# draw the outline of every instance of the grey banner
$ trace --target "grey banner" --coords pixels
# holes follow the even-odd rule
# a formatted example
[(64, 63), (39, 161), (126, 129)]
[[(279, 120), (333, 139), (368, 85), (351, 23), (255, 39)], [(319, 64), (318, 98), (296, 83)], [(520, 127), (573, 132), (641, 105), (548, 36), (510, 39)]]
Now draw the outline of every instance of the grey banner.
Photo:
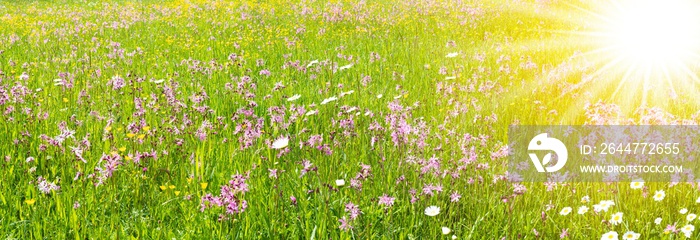
[(520, 182), (675, 182), (697, 182), (694, 174), (700, 167), (699, 160), (700, 126), (595, 126), (591, 125), (569, 126), (520, 126), (514, 125), (509, 127), (508, 137), (509, 143), (509, 151), (508, 176), (511, 181)]

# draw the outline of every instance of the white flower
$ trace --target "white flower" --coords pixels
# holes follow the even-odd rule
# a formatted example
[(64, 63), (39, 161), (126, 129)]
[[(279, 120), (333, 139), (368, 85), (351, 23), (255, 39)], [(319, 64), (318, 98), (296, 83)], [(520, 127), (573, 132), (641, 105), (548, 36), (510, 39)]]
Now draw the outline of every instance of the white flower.
[(441, 230), (443, 235), (446, 235), (450, 233), (451, 231), (451, 229), (447, 227), (442, 227)]
[(572, 210), (572, 208), (570, 207), (565, 207), (560, 211), (560, 215), (568, 215)]
[(614, 231), (610, 231), (602, 235), (601, 240), (618, 240), (618, 233)]
[(582, 206), (578, 208), (578, 214), (586, 214), (584, 213), (588, 212), (589, 208), (586, 206)]
[(288, 98), (287, 101), (293, 101), (298, 99), (302, 96), (298, 94), (297, 94), (293, 95), (294, 96)]
[(345, 184), (345, 180), (343, 179), (339, 179), (335, 180), (336, 187), (337, 186), (344, 186)]
[(456, 76), (448, 76), (450, 77), (446, 77), (445, 80), (452, 80), (456, 79)]
[(680, 214), (685, 214), (689, 211), (685, 208), (681, 208), (683, 209), (680, 209), (679, 213), (680, 211)]
[(330, 102), (334, 101), (338, 99), (338, 98), (334, 96), (323, 100), (323, 101), (319, 104), (324, 105)]
[(654, 222), (657, 226), (658, 225), (661, 224), (662, 220), (663, 219), (659, 217), (655, 219)]
[(689, 213), (686, 217), (686, 219), (689, 223), (690, 222), (696, 219), (697, 217), (697, 215), (692, 213), (690, 215)]
[(700, 203), (700, 196), (696, 201), (696, 203)]
[(280, 138), (276, 140), (272, 143), (272, 148), (275, 149), (281, 149), (287, 147), (289, 142), (289, 138), (285, 136), (285, 137)]
[(614, 201), (610, 200), (602, 200), (597, 204), (593, 206), (595, 212), (599, 212), (604, 211), (602, 212), (607, 212), (610, 207), (615, 205)]
[[(383, 96), (383, 94), (378, 94), (376, 97), (379, 99), (381, 99)], [(699, 199), (700, 201), (700, 198)]]
[(582, 203), (586, 203), (590, 201), (590, 197), (587, 195), (583, 197), (582, 197), (581, 201)]
[(338, 69), (342, 71), (343, 70), (351, 68), (353, 65), (354, 64), (350, 64), (342, 66)]
[(306, 67), (308, 68), (314, 65), (315, 64), (316, 64), (320, 61), (316, 60), (311, 61), (309, 64), (308, 63)]
[(660, 190), (656, 191), (653, 197), (654, 200), (656, 201), (660, 201), (664, 199), (665, 197), (665, 192), (663, 190)]
[(685, 237), (690, 237), (691, 234), (694, 230), (694, 226), (689, 224), (682, 227), (680, 231), (684, 233), (687, 236)]
[(439, 214), (440, 212), (440, 208), (436, 206), (430, 206), (426, 208), (424, 212), (426, 216), (435, 216)]
[(308, 112), (304, 115), (307, 116), (308, 116), (316, 114), (318, 111), (317, 110), (313, 110)]
[(611, 216), (610, 223), (614, 225), (616, 225), (622, 222), (623, 214), (622, 212), (617, 212)]
[(626, 240), (637, 240), (642, 235), (633, 231), (629, 231), (623, 234), (623, 239)]
[(448, 58), (453, 58), (459, 55), (458, 54), (457, 52), (451, 52), (453, 53), (449, 53), (445, 56)]
[(349, 95), (355, 92), (354, 90), (352, 90), (345, 92), (341, 92), (340, 97), (342, 97), (348, 95)]
[(631, 182), (630, 187), (633, 189), (640, 189), (644, 186), (644, 182), (643, 179), (636, 179)]
[(457, 239), (457, 236), (456, 235), (452, 235), (451, 239), (453, 240)]
[(399, 99), (403, 96), (402, 95), (398, 95), (393, 98), (395, 99)]

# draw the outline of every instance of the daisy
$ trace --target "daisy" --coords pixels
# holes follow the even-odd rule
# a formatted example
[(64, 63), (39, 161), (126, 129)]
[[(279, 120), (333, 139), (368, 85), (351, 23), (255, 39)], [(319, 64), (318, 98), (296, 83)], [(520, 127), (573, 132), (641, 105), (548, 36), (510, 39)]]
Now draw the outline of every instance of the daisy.
[(602, 235), (601, 240), (618, 240), (618, 233), (614, 231), (610, 231)]
[(587, 194), (586, 196), (583, 196), (581, 200), (582, 203), (586, 203), (590, 202), (590, 198)]
[(440, 208), (436, 206), (430, 206), (426, 208), (424, 212), (426, 216), (435, 216), (439, 214), (440, 212)]
[(654, 200), (656, 201), (660, 201), (664, 199), (665, 197), (665, 192), (663, 190), (660, 190), (656, 191), (653, 197)]
[(700, 203), (700, 196), (696, 201), (696, 203)]
[(560, 215), (568, 215), (572, 210), (572, 208), (570, 207), (565, 207), (560, 211)]
[(624, 234), (623, 235), (623, 239), (626, 240), (635, 240), (639, 239), (639, 238), (641, 234), (637, 233), (636, 233), (633, 231), (629, 231)]
[(624, 213), (618, 212), (614, 214), (613, 214), (610, 220), (610, 223), (614, 225), (616, 225), (622, 222), (623, 214)]
[(686, 219), (689, 223), (690, 222), (696, 219), (697, 217), (697, 215), (692, 213), (690, 215), (689, 213), (686, 217)]
[(335, 182), (336, 186), (341, 187), (339, 186), (344, 186), (345, 184), (345, 180), (343, 179), (339, 179), (335, 180)]
[(589, 208), (586, 206), (582, 206), (578, 208), (578, 214), (586, 214), (584, 213), (588, 212)]
[(689, 211), (685, 208), (681, 208), (683, 209), (680, 209), (679, 213), (680, 211), (680, 214), (685, 214)]
[(630, 187), (633, 189), (640, 189), (644, 186), (644, 182), (643, 179), (636, 179), (631, 182)]
[(680, 231), (684, 233), (687, 238), (689, 238), (694, 230), (694, 226), (689, 224), (682, 227)]
[(272, 143), (272, 148), (275, 149), (281, 149), (287, 147), (289, 142), (289, 138), (285, 136), (286, 137), (282, 137), (276, 140)]
[(655, 219), (654, 222), (657, 226), (658, 225), (661, 224), (662, 220), (663, 219), (659, 217)]
[(294, 96), (288, 98), (287, 101), (294, 101), (300, 98), (302, 96), (298, 94), (297, 94), (293, 95)]
[(443, 235), (446, 235), (450, 233), (451, 231), (451, 229), (447, 227), (442, 227), (441, 230)]
[[(383, 96), (383, 94), (378, 94), (376, 97), (379, 99), (381, 99)], [(700, 199), (700, 198), (699, 197), (699, 199)]]
[(453, 58), (459, 55), (458, 54), (457, 52), (451, 52), (453, 53), (449, 53), (445, 56), (448, 58)]

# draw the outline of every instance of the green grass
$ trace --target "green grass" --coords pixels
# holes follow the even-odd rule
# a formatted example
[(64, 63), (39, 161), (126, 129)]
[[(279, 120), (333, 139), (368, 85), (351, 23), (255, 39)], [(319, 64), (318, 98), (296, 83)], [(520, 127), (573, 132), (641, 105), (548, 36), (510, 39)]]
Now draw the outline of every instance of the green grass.
[[(461, 239), (533, 238), (533, 228), (550, 240), (567, 227), (571, 238), (596, 238), (606, 232), (634, 230), (646, 238), (662, 237), (665, 224), (686, 221), (677, 212), (683, 206), (694, 212), (697, 189), (684, 183), (678, 186), (648, 183), (649, 198), (625, 184), (572, 184), (549, 191), (540, 183), (528, 183), (525, 195), (512, 197), (512, 183), (491, 180), (505, 172), (506, 158), (491, 159), (491, 154), (506, 144), (508, 124), (584, 124), (586, 104), (601, 100), (619, 103), (605, 94), (587, 96), (588, 85), (559, 97), (565, 88), (596, 71), (597, 65), (585, 70), (571, 55), (592, 49), (588, 44), (573, 44), (572, 36), (554, 31), (577, 30), (576, 19), (563, 18), (572, 7), (498, 1), (437, 2), (416, 4), (383, 2), (294, 3), (245, 1), (99, 2), (0, 2), (0, 93), (25, 88), (28, 94), (0, 103), (0, 111), (12, 106), (16, 111), (0, 116), (0, 175), (0, 237), (23, 239), (165, 239), (253, 238), (270, 239), (434, 239), (455, 236)], [(249, 204), (243, 213), (228, 215), (220, 206), (200, 211), (201, 198), (207, 193), (218, 195), (234, 174), (249, 174), (249, 192), (237, 196)], [(158, 159), (147, 158), (138, 164), (127, 160), (101, 186), (95, 186), (98, 163), (103, 153), (124, 156), (156, 150)], [(399, 113), (415, 131), (407, 136), (413, 143), (425, 133), (425, 147), (414, 143), (394, 145), (386, 118), (392, 114), (388, 106), (392, 101), (408, 109)], [(243, 119), (255, 122), (255, 118), (232, 118), (237, 110), (248, 108), (249, 101), (255, 102), (254, 114), (263, 120), (262, 134), (243, 150), (235, 126), (244, 127)], [(652, 103), (686, 119), (699, 109), (682, 94), (678, 100)], [(338, 219), (348, 215), (344, 208), (349, 201), (359, 206), (362, 212), (349, 231), (340, 231)], [(307, 145), (299, 150), (299, 143), (318, 133), (333, 152), (330, 156)], [(420, 174), (421, 164), (408, 161), (413, 158), (427, 160), (434, 156), (440, 161), (439, 174)], [(76, 133), (59, 146), (53, 146), (39, 136), (59, 136), (61, 122)], [(281, 156), (267, 145), (281, 136), (290, 136), (289, 153)], [(361, 164), (371, 165), (371, 176), (362, 181), (362, 190), (350, 187), (350, 181), (362, 169)], [(591, 204), (611, 198), (616, 204), (611, 211), (593, 215)], [(475, 147), (477, 162), (457, 170), (465, 148)], [(37, 188), (39, 175), (61, 187), (45, 195)], [(600, 221), (615, 212), (624, 212), (624, 224), (612, 227)], [(71, 149), (85, 139), (91, 143), (82, 153), (87, 163), (77, 160)], [(582, 216), (575, 213), (583, 195), (591, 196), (590, 212)], [(292, 106), (318, 110), (318, 115), (292, 117)], [(443, 191), (433, 196), (419, 194), (426, 184), (442, 185)], [(301, 160), (308, 160), (319, 169), (300, 178)], [(245, 75), (257, 86), (237, 93), (236, 84)], [(270, 107), (284, 107), (284, 124), (274, 123)], [(53, 84), (65, 72), (74, 81), (71, 89)], [(124, 78), (127, 85), (116, 91), (107, 83), (115, 75)], [(389, 209), (377, 203), (383, 193), (397, 199)], [(462, 144), (464, 134), (487, 137), (487, 141)], [(441, 207), (441, 213), (433, 218), (422, 213), (431, 204)], [(655, 203), (650, 196), (657, 189), (666, 189), (667, 198)], [(196, 136), (205, 121), (211, 124), (203, 141)], [(551, 76), (564, 68), (563, 63), (574, 66), (558, 80)], [(135, 97), (143, 100), (144, 115), (136, 115)], [(568, 217), (557, 214), (565, 205), (575, 209)], [(449, 195), (457, 190), (463, 198), (452, 204)], [(623, 107), (622, 113), (638, 120), (633, 109)], [(268, 178), (269, 169), (279, 169), (279, 179)], [(421, 198), (412, 204), (410, 190), (416, 189)], [(339, 100), (322, 105), (318, 104), (330, 96), (338, 96)], [(342, 128), (341, 120), (353, 119), (352, 127)], [(453, 232), (443, 237), (439, 230), (445, 225)], [(367, 130), (376, 121), (385, 131)], [(335, 187), (335, 179), (346, 179), (346, 186)], [(305, 66), (315, 59), (322, 62), (300, 72)], [(662, 226), (652, 224), (655, 217), (665, 218)], [(350, 107), (358, 107), (358, 116), (346, 112)], [(236, 54), (244, 60), (229, 61), (229, 54)], [(379, 61), (370, 62), (371, 52), (380, 55)], [(296, 93), (302, 96), (294, 102), (285, 101)], [(191, 96), (208, 96), (199, 104)], [(475, 164), (489, 164), (487, 169), (477, 170)], [(447, 86), (452, 91), (438, 91), (438, 85)], [(128, 129), (129, 124), (138, 124), (137, 132)], [(332, 69), (352, 63), (348, 70)], [(362, 81), (364, 76), (372, 77), (365, 87)], [(270, 77), (259, 74), (261, 70), (270, 70)], [(164, 86), (175, 89), (168, 97)], [(255, 95), (248, 100), (243, 96), (247, 91)], [(460, 53), (454, 58), (444, 57), (451, 52)], [(22, 73), (28, 73), (29, 80), (19, 79)], [(286, 87), (272, 90), (278, 82)], [(168, 102), (170, 96), (181, 103)], [(449, 176), (459, 170), (459, 178)], [(545, 210), (550, 201), (554, 209)], [(523, 67), (530, 61), (535, 67)], [(206, 105), (204, 113), (196, 110)]]

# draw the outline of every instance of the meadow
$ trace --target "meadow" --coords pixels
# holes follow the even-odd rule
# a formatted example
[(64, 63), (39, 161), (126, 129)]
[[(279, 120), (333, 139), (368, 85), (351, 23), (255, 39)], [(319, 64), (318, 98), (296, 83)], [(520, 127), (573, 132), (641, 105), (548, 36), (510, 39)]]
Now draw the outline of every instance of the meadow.
[[(512, 0), (420, 1), (224, 1), (180, 0), (172, 1), (64, 1), (50, 2), (0, 1), (0, 140), (0, 237), (11, 239), (567, 239), (595, 239), (614, 236), (621, 239), (694, 239), (694, 213), (700, 213), (698, 183), (650, 183), (521, 183), (508, 181), (508, 125), (609, 124), (694, 124), (698, 119), (694, 84), (678, 85), (672, 93), (660, 83), (628, 84), (619, 91), (609, 81), (630, 75), (607, 65), (604, 56), (584, 54), (596, 48), (594, 39), (571, 33), (583, 29), (587, 9), (595, 9), (597, 1), (516, 1)], [(687, 68), (695, 73), (698, 64)]]

